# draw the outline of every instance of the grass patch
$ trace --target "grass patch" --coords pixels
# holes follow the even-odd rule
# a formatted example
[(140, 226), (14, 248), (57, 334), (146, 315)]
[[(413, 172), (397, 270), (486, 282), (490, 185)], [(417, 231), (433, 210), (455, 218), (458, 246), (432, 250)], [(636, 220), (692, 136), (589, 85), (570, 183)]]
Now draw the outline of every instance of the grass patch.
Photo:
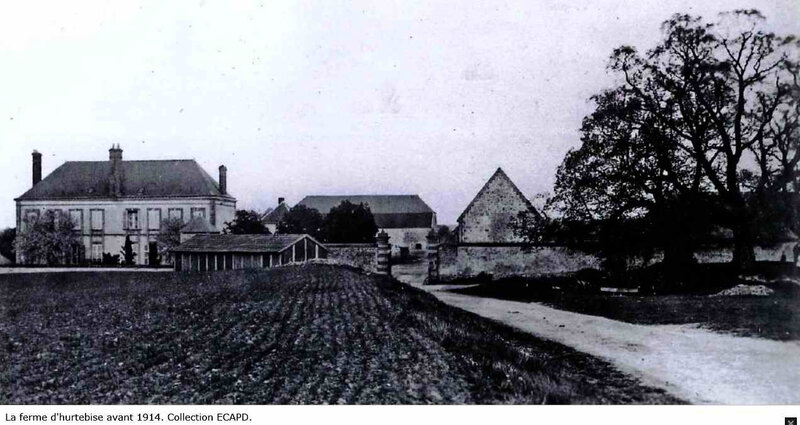
[[(526, 302), (539, 302), (558, 309), (599, 316), (637, 324), (681, 324), (698, 323), (707, 328), (743, 336), (761, 337), (776, 340), (800, 340), (800, 285), (788, 278), (784, 265), (761, 264), (761, 269), (748, 276), (741, 276), (734, 272), (726, 265), (701, 265), (687, 273), (692, 276), (676, 285), (660, 283), (665, 295), (621, 295), (577, 290), (576, 276), (547, 276), (535, 278), (508, 278), (454, 291), (464, 294)], [(741, 283), (746, 284), (763, 284), (776, 292), (769, 296), (742, 296), (710, 297), (709, 295)], [(658, 268), (640, 273), (638, 282), (661, 279)], [(603, 286), (616, 286), (609, 282), (602, 282)], [(760, 280), (751, 280), (757, 275)]]
[(389, 279), (368, 276), (346, 268), (324, 265), (308, 265), (261, 271), (241, 271), (200, 274), (97, 272), (0, 276), (0, 400), (0, 404), (101, 403), (255, 403), (260, 404), (329, 403), (680, 403), (662, 391), (644, 386), (603, 361), (555, 343), (542, 340), (444, 304), (428, 294)]

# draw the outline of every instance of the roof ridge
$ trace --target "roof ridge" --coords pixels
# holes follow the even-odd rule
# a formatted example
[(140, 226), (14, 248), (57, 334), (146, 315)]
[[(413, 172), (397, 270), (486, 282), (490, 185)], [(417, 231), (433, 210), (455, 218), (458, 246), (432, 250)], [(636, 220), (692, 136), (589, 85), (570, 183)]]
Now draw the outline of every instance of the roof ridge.
[[(123, 159), (121, 163), (138, 162), (173, 162), (178, 161), (193, 162), (197, 162), (196, 159), (139, 159), (127, 160)], [(63, 163), (109, 163), (109, 160), (92, 160), (94, 161), (86, 160), (67, 160)]]
[(305, 198), (314, 197), (350, 197), (367, 196), (371, 196), (375, 197), (379, 196), (383, 196), (390, 197), (388, 196), (397, 197), (402, 197), (400, 196), (409, 197), (419, 197), (419, 194), (340, 194), (336, 195), (306, 195)]

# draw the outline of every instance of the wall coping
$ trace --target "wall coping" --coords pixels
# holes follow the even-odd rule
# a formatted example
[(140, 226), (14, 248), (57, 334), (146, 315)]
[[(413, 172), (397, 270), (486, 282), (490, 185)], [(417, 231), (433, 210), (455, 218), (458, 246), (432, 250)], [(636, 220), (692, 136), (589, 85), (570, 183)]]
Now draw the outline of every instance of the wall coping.
[(323, 243), (324, 246), (330, 248), (375, 248), (377, 244), (373, 243)]

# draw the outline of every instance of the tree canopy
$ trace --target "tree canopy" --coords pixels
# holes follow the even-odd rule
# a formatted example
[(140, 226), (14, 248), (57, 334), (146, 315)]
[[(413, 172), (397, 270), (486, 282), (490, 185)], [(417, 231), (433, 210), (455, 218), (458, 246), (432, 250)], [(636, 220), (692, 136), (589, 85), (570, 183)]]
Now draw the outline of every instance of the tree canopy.
[(166, 253), (166, 256), (162, 259), (168, 264), (172, 264), (172, 253), (169, 251), (181, 244), (180, 243), (181, 230), (184, 224), (181, 218), (175, 217), (169, 217), (161, 222), (160, 232), (156, 236), (158, 251), (162, 253)]
[(20, 253), (25, 264), (41, 264), (52, 265), (65, 264), (72, 258), (73, 250), (78, 244), (78, 240), (75, 234), (73, 224), (70, 220), (69, 215), (59, 210), (46, 210), (38, 218), (30, 218), (26, 217), (23, 221), (25, 230), (16, 234), (15, 249)]
[[(692, 235), (697, 235), (712, 221), (732, 230), (735, 241), (733, 261), (743, 269), (755, 260), (753, 248), (758, 227), (763, 225), (765, 200), (781, 193), (796, 193), (798, 184), (797, 166), (800, 161), (798, 115), (798, 42), (792, 37), (780, 37), (760, 29), (765, 18), (755, 10), (739, 10), (721, 15), (718, 22), (708, 23), (699, 17), (677, 14), (662, 24), (663, 37), (657, 46), (642, 54), (627, 45), (614, 50), (607, 70), (618, 78), (619, 85), (592, 97), (597, 109), (583, 121), (581, 147), (570, 151), (558, 169), (553, 202), (567, 219), (612, 221), (647, 220), (661, 246), (685, 252), (693, 248)], [(796, 222), (796, 208), (786, 208), (785, 220)]]
[(252, 210), (236, 210), (233, 221), (225, 223), (224, 233), (229, 234), (269, 234), (270, 232), (261, 221), (260, 214)]
[(369, 206), (360, 203), (356, 205), (348, 201), (344, 201), (337, 206), (332, 208), (325, 217), (323, 224), (323, 234), (326, 242), (335, 243), (367, 243), (374, 242), (378, 229)]
[(293, 207), (286, 213), (277, 227), (276, 233), (281, 234), (308, 234), (315, 238), (321, 240), (325, 239), (322, 233), (324, 218), (318, 210), (299, 204)]

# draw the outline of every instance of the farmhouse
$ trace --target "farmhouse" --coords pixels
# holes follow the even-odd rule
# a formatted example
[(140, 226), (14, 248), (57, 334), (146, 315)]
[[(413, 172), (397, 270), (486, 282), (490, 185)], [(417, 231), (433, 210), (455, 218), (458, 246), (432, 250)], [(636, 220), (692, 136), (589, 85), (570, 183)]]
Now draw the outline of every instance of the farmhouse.
[[(32, 167), (33, 187), (16, 199), (17, 228), (25, 231), (26, 221), (37, 219), (42, 212), (48, 210), (61, 210), (69, 214), (80, 241), (74, 248), (71, 262), (100, 261), (103, 253), (119, 254), (127, 235), (132, 240), (137, 264), (148, 264), (151, 252), (157, 251), (156, 238), (160, 231), (162, 221), (169, 217), (175, 217), (187, 222), (193, 218), (207, 222), (206, 228), (220, 233), (225, 222), (233, 219), (237, 200), (227, 192), (227, 169), (223, 164), (219, 168), (219, 182), (214, 181), (194, 160), (151, 160), (123, 161), (123, 150), (117, 145), (109, 149), (109, 161), (67, 161), (42, 180), (42, 155), (34, 150)], [(24, 262), (24, 258), (17, 258), (18, 262)]]
[(530, 202), (501, 168), (498, 168), (458, 218), (456, 233), (460, 243), (493, 243), (497, 244), (522, 242), (521, 238), (515, 234), (511, 221), (516, 218), (520, 212), (525, 212), (535, 215), (539, 214)]
[(249, 235), (216, 234), (212, 235), (197, 235), (182, 243), (172, 250), (176, 259), (174, 265), (176, 271), (204, 271), (267, 268), (290, 263), (301, 263), (313, 259), (328, 257), (328, 248), (307, 234), (268, 235)]
[(354, 204), (362, 203), (370, 207), (379, 231), (384, 231), (390, 236), (390, 242), (395, 250), (405, 248), (412, 251), (424, 249), (425, 238), (430, 231), (436, 228), (436, 213), (417, 195), (344, 195), (340, 196), (307, 196), (298, 203), (307, 207), (316, 209), (325, 216), (334, 207), (346, 200)]
[(280, 223), (285, 215), (289, 212), (289, 209), (285, 202), (285, 199), (281, 197), (282, 198), (278, 198), (278, 206), (274, 209), (266, 213), (261, 217), (261, 221), (264, 225), (272, 234), (276, 233), (277, 228)]

